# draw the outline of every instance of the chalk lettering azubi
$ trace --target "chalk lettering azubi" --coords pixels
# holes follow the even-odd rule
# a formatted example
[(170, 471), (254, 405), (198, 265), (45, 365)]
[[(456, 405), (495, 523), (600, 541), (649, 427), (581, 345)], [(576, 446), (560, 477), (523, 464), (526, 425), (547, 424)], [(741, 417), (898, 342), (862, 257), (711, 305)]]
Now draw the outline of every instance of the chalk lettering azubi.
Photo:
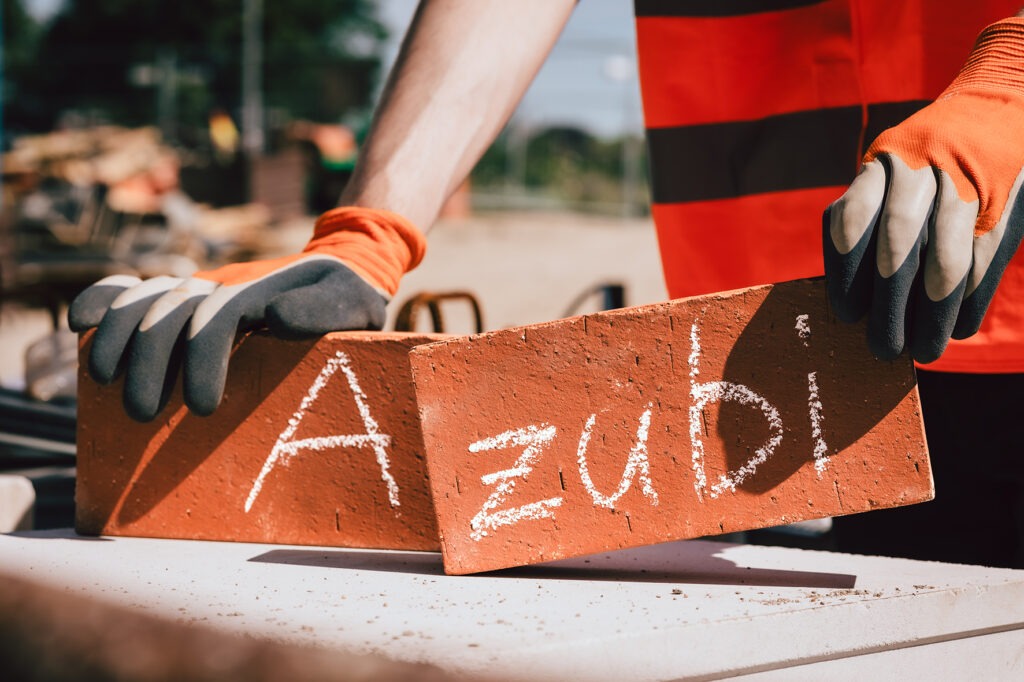
[[(530, 519), (552, 518), (555, 509), (563, 504), (563, 496), (553, 497), (515, 507), (499, 509), (514, 490), (518, 479), (527, 477), (539, 462), (543, 450), (551, 445), (557, 434), (557, 428), (546, 423), (507, 431), (472, 443), (467, 450), (473, 454), (512, 447), (524, 447), (522, 452), (511, 468), (481, 476), (481, 482), (486, 486), (498, 485), (487, 498), (479, 512), (470, 521), (471, 539), (478, 541), (488, 536), (489, 531)], [(658, 497), (651, 480), (647, 444), (653, 404), (648, 402), (647, 408), (640, 416), (635, 443), (631, 449), (616, 492), (607, 496), (598, 491), (590, 475), (586, 454), (592, 431), (596, 421), (596, 413), (589, 416), (581, 434), (577, 451), (577, 461), (581, 479), (595, 506), (614, 509), (615, 502), (625, 494), (639, 475), (642, 492), (654, 506), (658, 503)]]
[[(761, 395), (745, 384), (727, 381), (700, 381), (701, 370), (700, 319), (693, 321), (690, 332), (691, 351), (688, 357), (690, 387), (689, 430), (695, 491), (699, 501), (703, 502), (705, 493), (713, 499), (727, 492), (733, 492), (756, 473), (783, 442), (783, 421), (778, 409)], [(499, 527), (515, 525), (521, 521), (555, 517), (555, 508), (562, 506), (565, 498), (557, 496), (513, 507), (501, 509), (513, 492), (518, 479), (525, 478), (538, 466), (544, 450), (550, 447), (558, 432), (555, 426), (543, 423), (507, 431), (469, 444), (468, 452), (475, 454), (515, 447), (524, 448), (511, 468), (483, 475), (480, 480), (486, 486), (495, 486), (479, 511), (470, 522), (472, 540), (480, 541)], [(705, 435), (704, 410), (714, 403), (730, 401), (758, 409), (770, 429), (768, 438), (741, 467), (719, 475), (717, 481), (709, 486), (705, 466)], [(586, 420), (577, 446), (576, 459), (581, 481), (595, 507), (613, 509), (638, 478), (641, 491), (652, 506), (659, 504), (651, 476), (648, 439), (654, 415), (654, 403), (648, 402), (639, 419), (635, 442), (629, 453), (617, 487), (613, 493), (607, 495), (598, 490), (592, 477), (588, 452), (597, 421), (597, 413), (592, 413)], [(828, 450), (823, 433), (824, 409), (820, 399), (816, 371), (807, 374), (809, 423), (814, 444), (814, 467), (820, 476), (829, 463)], [(797, 334), (805, 346), (810, 347), (811, 331), (808, 314), (796, 317)]]

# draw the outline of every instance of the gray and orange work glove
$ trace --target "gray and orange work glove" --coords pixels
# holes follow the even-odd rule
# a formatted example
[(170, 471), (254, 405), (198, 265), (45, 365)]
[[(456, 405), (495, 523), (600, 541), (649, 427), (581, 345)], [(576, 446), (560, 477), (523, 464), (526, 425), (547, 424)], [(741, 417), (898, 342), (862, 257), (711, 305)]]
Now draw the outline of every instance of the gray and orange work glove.
[(887, 360), (907, 349), (918, 362), (932, 362), (942, 354), (950, 338), (965, 338), (977, 332), (1000, 279), (1024, 234), (1024, 209), (1021, 192), (1024, 163), (1024, 18), (1011, 18), (984, 28), (960, 74), (936, 101), (878, 137), (867, 152), (860, 172), (845, 194), (825, 211), (823, 231), (826, 281), (831, 305), (840, 319), (853, 322), (868, 314), (868, 342), (874, 355)]
[(397, 214), (364, 208), (343, 207), (325, 213), (317, 220), (313, 237), (301, 254), (270, 260), (232, 264), (186, 278), (158, 277), (142, 281), (135, 277), (115, 276), (99, 281), (81, 293), (70, 306), (68, 318), (74, 332), (97, 327), (87, 366), (93, 379), (108, 384), (124, 369), (124, 406), (129, 415), (138, 421), (150, 420), (162, 409), (176, 378), (175, 368), (182, 356), (184, 401), (195, 414), (210, 415), (221, 402), (230, 354), (237, 332), (264, 326), (283, 338), (309, 337), (336, 330), (382, 329), (387, 299), (396, 292), (400, 277), (419, 263), (425, 251), (425, 238), (414, 226)]

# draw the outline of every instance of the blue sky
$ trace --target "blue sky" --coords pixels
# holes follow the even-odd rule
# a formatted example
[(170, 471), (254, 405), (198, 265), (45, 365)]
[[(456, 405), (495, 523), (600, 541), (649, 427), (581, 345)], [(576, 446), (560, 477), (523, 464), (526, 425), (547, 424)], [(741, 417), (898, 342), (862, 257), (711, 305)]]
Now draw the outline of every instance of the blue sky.
[[(565, 31), (513, 117), (511, 124), (534, 128), (556, 125), (576, 125), (601, 136), (615, 136), (625, 131), (642, 132), (642, 117), (636, 76), (634, 27), (631, 0), (580, 0)], [(388, 53), (392, 60), (418, 0), (381, 0), (380, 17), (391, 28), (393, 33)], [(609, 71), (626, 76), (624, 80), (614, 81), (608, 75)]]

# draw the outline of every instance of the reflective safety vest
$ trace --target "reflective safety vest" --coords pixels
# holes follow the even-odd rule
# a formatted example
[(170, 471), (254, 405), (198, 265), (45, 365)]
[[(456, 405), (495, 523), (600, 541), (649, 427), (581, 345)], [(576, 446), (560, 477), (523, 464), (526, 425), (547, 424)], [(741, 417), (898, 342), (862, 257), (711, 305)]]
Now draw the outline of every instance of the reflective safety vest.
[[(635, 0), (640, 77), (652, 175), (652, 207), (669, 295), (673, 298), (822, 275), (822, 211), (843, 193), (856, 173), (864, 151), (881, 131), (893, 126), (935, 98), (957, 74), (982, 27), (1019, 11), (1020, 0)], [(1024, 249), (1010, 263), (978, 334), (966, 340), (952, 342), (943, 357), (924, 368), (958, 372), (1024, 372)]]

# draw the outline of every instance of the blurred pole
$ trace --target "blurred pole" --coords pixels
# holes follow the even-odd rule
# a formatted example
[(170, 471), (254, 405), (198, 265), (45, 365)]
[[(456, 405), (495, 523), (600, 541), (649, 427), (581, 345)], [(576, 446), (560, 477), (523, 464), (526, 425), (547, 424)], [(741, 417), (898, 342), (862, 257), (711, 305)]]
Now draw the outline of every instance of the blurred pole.
[(512, 120), (506, 130), (505, 142), (506, 152), (506, 194), (514, 194), (520, 196), (525, 196), (527, 189), (527, 162), (530, 131), (527, 125), (521, 118)]
[(640, 144), (638, 139), (631, 131), (627, 131), (623, 139), (623, 191), (624, 197), (623, 218), (631, 218), (635, 215), (634, 202), (638, 184), (638, 173), (640, 161)]
[(177, 72), (177, 52), (172, 48), (164, 48), (157, 54), (157, 70), (159, 79), (157, 85), (157, 115), (158, 125), (165, 140), (176, 140), (177, 108)]
[(4, 44), (3, 3), (4, 0), (0, 0), (0, 217), (5, 207), (3, 204), (3, 183), (2, 179), (3, 165), (3, 153), (6, 147), (5, 142), (3, 122), (5, 101), (3, 95), (5, 85), (4, 62)]
[(263, 20), (263, 0), (244, 0), (243, 17), (242, 78), (242, 130), (241, 141), (243, 151), (250, 157), (259, 156), (263, 152), (265, 139), (264, 132), (262, 78), (263, 40), (262, 32)]
[(626, 55), (612, 55), (607, 57), (604, 66), (605, 77), (620, 86), (622, 97), (622, 129), (620, 141), (621, 151), (621, 166), (622, 218), (627, 219), (633, 216), (632, 202), (636, 187), (638, 155), (631, 128), (632, 122), (632, 93), (630, 87), (635, 71), (634, 61)]

